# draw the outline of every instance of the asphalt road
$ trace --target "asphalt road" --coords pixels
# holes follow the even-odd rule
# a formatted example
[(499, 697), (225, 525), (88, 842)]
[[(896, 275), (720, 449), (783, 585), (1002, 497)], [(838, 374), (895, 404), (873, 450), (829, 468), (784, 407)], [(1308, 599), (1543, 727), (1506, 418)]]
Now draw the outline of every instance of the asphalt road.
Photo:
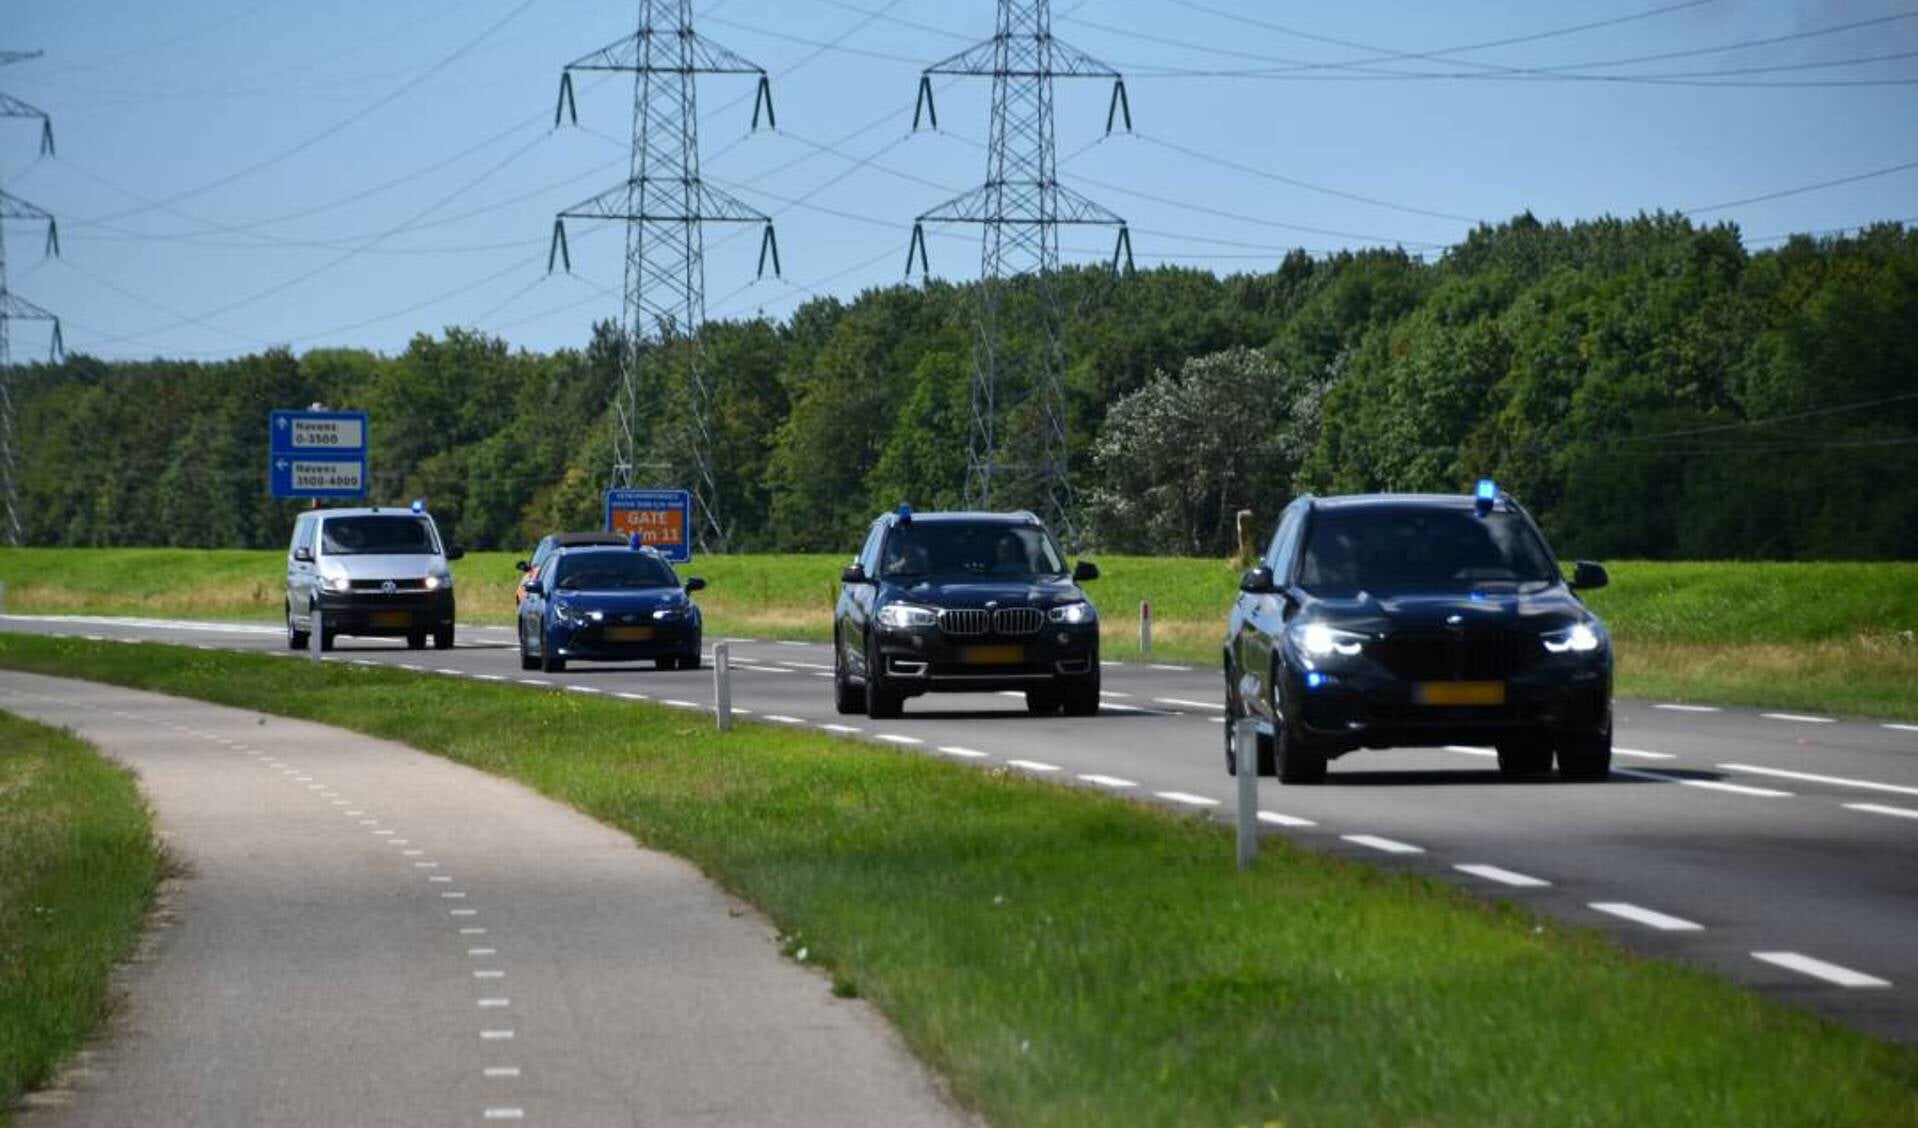
[(782, 957), (771, 927), (677, 859), (637, 849), (629, 837), (515, 784), (429, 755), (328, 727), (117, 688), (0, 670), (0, 708), (72, 730), (136, 769), (170, 853), (184, 869), (146, 953), (125, 975), (108, 1036), (68, 1087), (38, 1096), (21, 1127), (459, 1125), (505, 1121), (553, 1125), (959, 1125), (968, 1123), (868, 1005), (834, 998), (825, 978)]
[[(1631, 950), (1705, 967), (1739, 983), (1893, 1040), (1918, 1037), (1918, 726), (1752, 710), (1620, 701), (1613, 778), (1607, 783), (1505, 782), (1488, 749), (1359, 751), (1337, 761), (1323, 786), (1289, 787), (1261, 780), (1260, 817), (1268, 829), (1317, 850), (1425, 873), (1613, 936)], [(825, 645), (733, 639), (734, 704), (753, 718), (997, 767), (1230, 819), (1236, 790), (1223, 768), (1221, 688), (1215, 669), (1109, 662), (1104, 672), (1106, 708), (1096, 719), (1031, 718), (1019, 699), (994, 695), (921, 697), (908, 701), (904, 718), (881, 722), (833, 713), (829, 648)], [(519, 671), (511, 628), (466, 628), (454, 652), (414, 652), (375, 640), (344, 640), (328, 660), (391, 664), (444, 675), (711, 708), (713, 674), (580, 664), (558, 676)], [(159, 641), (286, 654), (283, 633), (268, 625), (0, 617), (0, 629)]]

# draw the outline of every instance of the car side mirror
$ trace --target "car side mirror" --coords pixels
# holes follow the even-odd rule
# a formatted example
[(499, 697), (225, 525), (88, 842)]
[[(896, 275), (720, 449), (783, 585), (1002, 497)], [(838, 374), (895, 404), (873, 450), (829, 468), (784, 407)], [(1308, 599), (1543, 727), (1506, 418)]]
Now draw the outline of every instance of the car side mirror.
[(1268, 567), (1261, 565), (1248, 570), (1243, 574), (1240, 585), (1240, 590), (1248, 594), (1264, 595), (1272, 593), (1275, 589), (1274, 576), (1272, 570)]
[(531, 567), (529, 561), (522, 560), (515, 563), (515, 567), (518, 572), (525, 573), (530, 571)]
[(705, 589), (707, 585), (707, 581), (703, 578), (697, 577), (689, 577), (684, 584), (684, 590), (689, 593), (700, 591)]
[(447, 547), (444, 553), (445, 559), (450, 562), (459, 560), (465, 555), (465, 551), (463, 547), (455, 545)]
[(1569, 587), (1576, 591), (1594, 590), (1608, 586), (1609, 580), (1608, 572), (1602, 564), (1590, 561), (1580, 561), (1575, 565), (1574, 574)]
[(1097, 565), (1088, 561), (1080, 560), (1072, 572), (1072, 579), (1076, 582), (1082, 583), (1098, 579), (1101, 573)]
[(848, 566), (842, 571), (841, 578), (842, 583), (848, 585), (860, 585), (870, 583), (870, 579), (861, 564), (855, 563)]
[(314, 561), (314, 555), (312, 549), (305, 547), (301, 547), (295, 549), (292, 555), (295, 561), (310, 563)]

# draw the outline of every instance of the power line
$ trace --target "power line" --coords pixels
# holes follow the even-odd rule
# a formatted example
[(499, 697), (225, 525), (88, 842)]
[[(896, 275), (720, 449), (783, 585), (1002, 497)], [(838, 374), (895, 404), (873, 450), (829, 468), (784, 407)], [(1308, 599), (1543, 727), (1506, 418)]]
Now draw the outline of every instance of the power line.
[(1402, 204), (1345, 190), (1320, 185), (1216, 156), (1145, 133), (1136, 133), (1139, 140), (1183, 155), (1264, 179), (1309, 191), (1410, 214), (1474, 224), (1484, 222), (1481, 218), (1450, 213)]
[(1918, 168), (1918, 161), (1911, 161), (1866, 172), (1827, 180), (1801, 186), (1685, 210), (1679, 214), (1689, 216), (1778, 199), (1844, 185)]
[(1614, 441), (1624, 444), (1655, 442), (1676, 438), (1721, 433), (1786, 422), (1845, 413), (1902, 402), (1918, 400), (1918, 391), (1876, 399), (1842, 404), (1760, 419), (1690, 429), (1621, 437)]

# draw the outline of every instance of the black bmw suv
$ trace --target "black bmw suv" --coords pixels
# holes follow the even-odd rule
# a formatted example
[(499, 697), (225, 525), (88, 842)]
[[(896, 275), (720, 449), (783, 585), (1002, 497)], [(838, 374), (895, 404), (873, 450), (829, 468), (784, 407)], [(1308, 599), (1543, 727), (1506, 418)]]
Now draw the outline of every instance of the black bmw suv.
[(1054, 539), (1032, 513), (915, 513), (903, 506), (876, 519), (859, 554), (845, 570), (834, 615), (835, 701), (840, 714), (865, 713), (875, 718), (898, 717), (906, 698), (930, 692), (1022, 691), (1033, 714), (1096, 715), (1100, 699), (1098, 614), (1078, 585), (1099, 575), (1096, 566), (1083, 560), (1070, 572)]
[[(1603, 566), (1580, 561), (1569, 584), (1535, 523), (1517, 502), (1482, 480), (1473, 496), (1379, 495), (1297, 499), (1285, 510), (1265, 559), (1245, 574), (1230, 618), (1224, 656), (1227, 720), (1250, 715), (1257, 722), (1259, 771), (1289, 782), (1320, 782), (1329, 760), (1359, 748), (1490, 744), (1505, 775), (1519, 777), (1548, 774), (1555, 758), (1563, 778), (1600, 781), (1609, 773), (1612, 744), (1611, 694), (1613, 661), (1607, 630), (1574, 593), (1607, 584)], [(1235, 724), (1225, 725), (1227, 771), (1236, 767)]]

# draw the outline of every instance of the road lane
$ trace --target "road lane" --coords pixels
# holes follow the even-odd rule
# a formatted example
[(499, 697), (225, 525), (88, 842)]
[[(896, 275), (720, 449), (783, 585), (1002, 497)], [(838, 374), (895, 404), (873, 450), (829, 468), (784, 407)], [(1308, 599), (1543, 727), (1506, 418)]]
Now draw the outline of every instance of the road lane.
[[(1901, 816), (1901, 794), (1853, 784), (1918, 789), (1918, 732), (1847, 719), (1820, 724), (1775, 720), (1756, 710), (1660, 707), (1663, 703), (1619, 702), (1620, 769), (1609, 786), (1503, 781), (1484, 749), (1360, 751), (1335, 763), (1324, 787), (1288, 787), (1262, 781), (1260, 823), (1317, 850), (1425, 873), (1489, 897), (1514, 900), (1562, 920), (1602, 929), (1638, 951), (1690, 961), (1890, 1038), (1918, 1038), (1918, 850), (1918, 818)], [(932, 696), (910, 700), (902, 717), (882, 722), (833, 712), (829, 646), (734, 639), (734, 700), (752, 718), (969, 762), (1229, 820), (1235, 809), (1235, 788), (1224, 774), (1217, 672), (1168, 664), (1108, 663), (1104, 670), (1106, 708), (1098, 718), (1029, 717), (1016, 695)], [(383, 662), (478, 679), (504, 678), (538, 688), (579, 687), (691, 709), (710, 707), (712, 672), (659, 672), (649, 665), (577, 665), (564, 674), (520, 674), (510, 628), (468, 628), (456, 651), (419, 653), (371, 640), (343, 640), (334, 660)], [(143, 637), (283, 652), (283, 641), (254, 632), (215, 633), (0, 619), (0, 628)], [(1590, 906), (1633, 903), (1703, 927), (1666, 934)], [(1802, 971), (1819, 961), (1857, 973), (1846, 983)], [(1415, 847), (1420, 853), (1383, 852), (1373, 838)], [(1490, 871), (1521, 875), (1543, 884), (1500, 881)], [(1760, 960), (1760, 951), (1803, 959)]]

